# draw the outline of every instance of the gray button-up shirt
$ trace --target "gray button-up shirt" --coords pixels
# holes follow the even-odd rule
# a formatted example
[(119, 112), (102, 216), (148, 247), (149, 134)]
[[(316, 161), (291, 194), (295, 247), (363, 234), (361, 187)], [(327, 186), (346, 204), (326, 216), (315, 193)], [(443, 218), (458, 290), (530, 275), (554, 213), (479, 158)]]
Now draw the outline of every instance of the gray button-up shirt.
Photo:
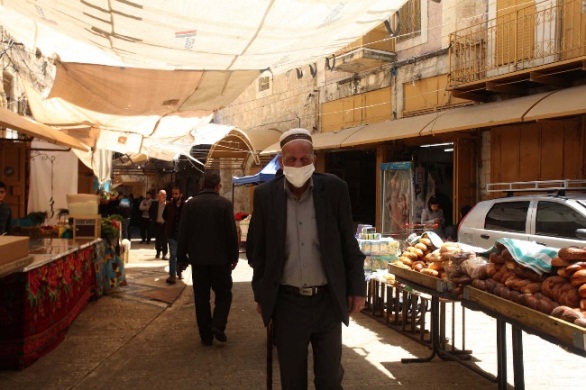
[(286, 259), (283, 273), (280, 284), (300, 287), (321, 286), (328, 284), (327, 278), (321, 260), (321, 254), (313, 196), (313, 181), (307, 190), (298, 201), (287, 188), (285, 181), (285, 190), (287, 194), (287, 218), (285, 252)]

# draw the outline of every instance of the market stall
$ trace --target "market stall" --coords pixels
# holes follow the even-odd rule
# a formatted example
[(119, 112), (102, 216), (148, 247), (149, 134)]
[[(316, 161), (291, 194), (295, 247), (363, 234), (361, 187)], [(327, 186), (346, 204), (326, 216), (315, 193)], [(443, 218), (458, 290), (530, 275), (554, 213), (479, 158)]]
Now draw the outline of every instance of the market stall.
[[(404, 359), (404, 363), (431, 361), (435, 356), (465, 363), (460, 357), (446, 352), (441, 331), (443, 319), (440, 304), (441, 299), (457, 301), (466, 309), (481, 311), (497, 320), (497, 377), (493, 379), (498, 383), (499, 389), (507, 388), (506, 347), (506, 324), (512, 325), (512, 348), (515, 389), (524, 389), (524, 376), (522, 331), (536, 335), (577, 355), (586, 356), (586, 261), (586, 248), (563, 248), (559, 250), (545, 247), (529, 242), (500, 238), (488, 252), (457, 243), (443, 243), (436, 245), (425, 234), (404, 244), (404, 249), (396, 261), (389, 264), (388, 270), (394, 280), (431, 297), (431, 354), (428, 358)], [(488, 373), (478, 372), (491, 379)], [(387, 303), (387, 309), (392, 306)]]
[(18, 267), (0, 276), (0, 352), (0, 368), (17, 369), (25, 368), (57, 346), (63, 339), (68, 328), (85, 307), (92, 296), (98, 298), (108, 290), (125, 284), (123, 264), (110, 246), (102, 239), (72, 239), (47, 238), (30, 240), (28, 254), (25, 258), (14, 261)]

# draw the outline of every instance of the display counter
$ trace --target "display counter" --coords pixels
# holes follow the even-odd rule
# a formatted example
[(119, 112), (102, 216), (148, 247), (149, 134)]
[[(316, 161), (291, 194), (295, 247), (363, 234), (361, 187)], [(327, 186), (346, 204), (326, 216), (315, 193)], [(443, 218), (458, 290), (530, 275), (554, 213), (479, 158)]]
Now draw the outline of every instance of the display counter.
[[(468, 286), (464, 288), (463, 296), (458, 296), (450, 292), (454, 287), (453, 283), (409, 270), (390, 265), (389, 272), (395, 275), (395, 280), (410, 287), (415, 291), (431, 296), (431, 355), (425, 358), (407, 359), (402, 359), (402, 363), (427, 362), (438, 356), (445, 360), (453, 360), (461, 363), (490, 380), (495, 381), (500, 389), (507, 389), (507, 358), (506, 325), (510, 324), (512, 328), (512, 352), (515, 389), (524, 389), (523, 339), (522, 331), (532, 334), (561, 347), (567, 351), (582, 356), (586, 356), (586, 329), (563, 320), (550, 316), (487, 292)], [(457, 301), (466, 309), (482, 312), (496, 319), (497, 325), (496, 329), (497, 343), (496, 347), (497, 361), (497, 376), (495, 377), (462, 359), (459, 355), (447, 352), (440, 342), (443, 338), (441, 331), (443, 320), (440, 304), (442, 300)]]
[(0, 278), (0, 364), (0, 368), (20, 369), (25, 368), (57, 346), (63, 340), (66, 330), (85, 307), (92, 296), (99, 297), (110, 288), (125, 284), (123, 265), (112, 247), (100, 239), (81, 239), (45, 238), (30, 240), (28, 264), (20, 270)]

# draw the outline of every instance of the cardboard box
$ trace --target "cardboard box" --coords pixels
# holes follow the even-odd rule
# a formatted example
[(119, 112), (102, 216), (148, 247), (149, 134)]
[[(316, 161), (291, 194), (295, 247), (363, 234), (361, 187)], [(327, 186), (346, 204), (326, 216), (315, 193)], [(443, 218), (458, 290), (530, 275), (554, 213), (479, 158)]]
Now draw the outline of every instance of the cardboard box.
[(29, 252), (29, 237), (15, 236), (0, 236), (0, 265), (6, 264), (22, 258), (27, 256)]

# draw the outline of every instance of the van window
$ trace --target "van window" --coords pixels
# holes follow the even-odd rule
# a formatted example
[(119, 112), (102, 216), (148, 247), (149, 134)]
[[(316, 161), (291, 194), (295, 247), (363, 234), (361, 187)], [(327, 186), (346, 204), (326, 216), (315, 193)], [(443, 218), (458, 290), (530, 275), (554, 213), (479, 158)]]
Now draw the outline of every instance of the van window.
[(486, 216), (485, 225), (485, 229), (517, 232), (525, 233), (527, 213), (529, 206), (529, 201), (520, 201), (518, 202), (507, 202), (495, 203)]
[(568, 206), (556, 202), (538, 201), (536, 221), (536, 234), (573, 239), (577, 239), (576, 230), (580, 228), (586, 228), (586, 218)]

